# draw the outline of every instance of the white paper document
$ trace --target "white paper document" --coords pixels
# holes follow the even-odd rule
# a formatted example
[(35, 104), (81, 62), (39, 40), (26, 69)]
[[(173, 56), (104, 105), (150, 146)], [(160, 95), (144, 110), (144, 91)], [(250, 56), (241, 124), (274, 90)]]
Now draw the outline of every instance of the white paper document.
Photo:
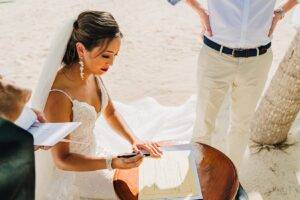
[(144, 158), (143, 162), (139, 168), (139, 200), (168, 199), (203, 199), (202, 195), (198, 176), (197, 169), (194, 157), (192, 150), (184, 145), (185, 148), (181, 149), (177, 147), (178, 148), (173, 148), (165, 149), (161, 158)]
[(26, 130), (33, 135), (34, 141), (34, 145), (47, 146), (52, 146), (54, 145), (63, 139), (69, 134), (73, 131), (80, 126), (81, 122), (77, 122), (57, 123), (41, 123), (37, 121), (37, 119), (36, 115), (30, 108), (26, 107), (25, 107), (21, 115), (17, 120), (15, 124)]

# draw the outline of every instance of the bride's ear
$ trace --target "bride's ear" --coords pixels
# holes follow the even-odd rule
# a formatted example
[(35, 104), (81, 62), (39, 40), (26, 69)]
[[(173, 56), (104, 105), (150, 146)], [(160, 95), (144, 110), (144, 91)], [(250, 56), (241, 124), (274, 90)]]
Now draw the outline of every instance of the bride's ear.
[(84, 58), (84, 54), (86, 50), (84, 46), (81, 42), (77, 42), (76, 44), (76, 48), (78, 55), (79, 59), (82, 60), (80, 59)]

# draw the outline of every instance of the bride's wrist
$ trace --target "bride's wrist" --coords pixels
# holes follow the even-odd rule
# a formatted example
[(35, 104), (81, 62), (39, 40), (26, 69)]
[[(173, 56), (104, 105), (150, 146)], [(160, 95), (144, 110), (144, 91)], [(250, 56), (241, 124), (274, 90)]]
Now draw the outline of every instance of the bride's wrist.
[(114, 157), (112, 156), (107, 156), (106, 161), (105, 159), (106, 163), (106, 168), (109, 170), (113, 170), (115, 168), (114, 165), (113, 160), (114, 162)]
[(134, 145), (140, 144), (142, 141), (141, 140), (137, 138), (133, 138), (131, 144)]

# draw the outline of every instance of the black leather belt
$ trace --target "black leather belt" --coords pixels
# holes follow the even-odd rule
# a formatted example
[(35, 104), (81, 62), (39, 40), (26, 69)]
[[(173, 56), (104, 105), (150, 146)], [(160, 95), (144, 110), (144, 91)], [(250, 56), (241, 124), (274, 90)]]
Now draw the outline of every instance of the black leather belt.
[[(267, 51), (271, 46), (271, 42), (266, 45), (251, 49), (234, 49), (226, 47), (214, 42), (206, 37), (204, 37), (204, 44), (217, 51), (220, 52), (220, 51), (223, 46), (222, 52), (223, 53), (231, 55), (234, 57), (254, 57), (258, 55), (262, 55), (266, 53)], [(257, 52), (258, 51), (260, 52)]]

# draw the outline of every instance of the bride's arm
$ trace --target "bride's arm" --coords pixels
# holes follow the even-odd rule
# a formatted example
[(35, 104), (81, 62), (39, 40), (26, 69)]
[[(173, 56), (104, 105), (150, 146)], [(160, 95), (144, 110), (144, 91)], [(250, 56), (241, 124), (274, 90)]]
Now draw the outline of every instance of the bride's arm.
[(114, 129), (115, 133), (116, 132), (126, 139), (132, 145), (140, 142), (137, 136), (134, 135), (134, 134), (125, 121), (120, 114), (115, 108), (110, 98), (109, 99), (108, 104), (105, 110), (104, 115), (104, 116), (110, 127)]
[(122, 136), (135, 147), (146, 150), (152, 155), (157, 157), (161, 155), (161, 151), (155, 143), (151, 144), (152, 143), (146, 144), (145, 144), (141, 141), (138, 138), (129, 127), (118, 111), (115, 108), (110, 98), (108, 104), (104, 113), (104, 116), (109, 125), (120, 135)]
[[(63, 170), (70, 171), (92, 171), (104, 169), (107, 169), (106, 164), (106, 158), (102, 157), (94, 157), (70, 152), (69, 143), (60, 142), (51, 149), (52, 153), (53, 159), (57, 167)], [(57, 92), (52, 92), (49, 96), (44, 112), (46, 117), (49, 122), (68, 122), (72, 121), (72, 107), (71, 103), (68, 98), (61, 94)], [(112, 168), (132, 168), (138, 166), (142, 160), (142, 156), (140, 155), (127, 159), (117, 158), (113, 158), (112, 163)]]

